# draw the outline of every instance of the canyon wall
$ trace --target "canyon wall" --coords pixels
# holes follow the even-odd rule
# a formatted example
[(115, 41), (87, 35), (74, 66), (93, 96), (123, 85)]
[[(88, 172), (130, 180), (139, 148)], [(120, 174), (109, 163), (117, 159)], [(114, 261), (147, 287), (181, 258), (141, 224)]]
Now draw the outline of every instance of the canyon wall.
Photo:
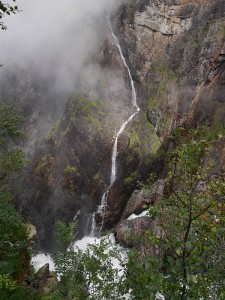
[[(204, 0), (195, 1), (181, 0), (129, 0), (112, 17), (113, 29), (118, 37), (137, 90), (137, 100), (141, 110), (127, 127), (118, 142), (118, 172), (116, 180), (109, 193), (107, 210), (104, 217), (105, 227), (111, 228), (120, 220), (129, 198), (140, 182), (147, 179), (150, 173), (161, 167), (156, 165), (155, 158), (165, 143), (172, 130), (179, 126), (196, 127), (200, 125), (208, 125), (213, 128), (224, 124), (225, 118), (225, 8), (223, 0), (208, 1)], [(23, 213), (26, 218), (37, 226), (39, 245), (41, 249), (54, 250), (54, 223), (58, 219), (70, 222), (78, 212), (80, 236), (88, 232), (88, 219), (100, 203), (102, 193), (106, 191), (110, 179), (111, 157), (112, 147), (116, 132), (131, 111), (131, 88), (127, 73), (108, 27), (107, 37), (86, 62), (73, 93), (67, 102), (65, 110), (35, 149), (31, 164), (27, 168), (21, 181), (22, 187), (17, 196), (17, 206)]]

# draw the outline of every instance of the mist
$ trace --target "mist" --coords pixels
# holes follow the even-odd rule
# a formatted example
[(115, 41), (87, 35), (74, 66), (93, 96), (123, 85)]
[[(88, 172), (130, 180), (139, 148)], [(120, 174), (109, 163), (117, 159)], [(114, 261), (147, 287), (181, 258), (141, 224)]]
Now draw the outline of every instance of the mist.
[[(20, 9), (15, 15), (7, 16), (2, 20), (7, 27), (6, 31), (0, 30), (0, 65), (4, 65), (0, 70), (0, 102), (8, 102), (19, 103), (23, 110), (27, 121), (25, 130), (28, 137), (26, 151), (32, 153), (53, 125), (62, 116), (68, 99), (72, 93), (76, 92), (76, 85), (87, 61), (90, 57), (98, 55), (99, 48), (109, 32), (106, 16), (117, 9), (124, 0), (31, 0), (17, 0), (16, 4)], [(91, 77), (99, 76), (99, 69), (92, 69)], [(12, 0), (11, 4), (16, 5)]]
[(7, 27), (7, 31), (0, 31), (0, 63), (5, 67), (0, 69), (0, 73), (4, 73), (7, 70), (15, 70), (19, 68), (32, 70), (44, 79), (54, 79), (55, 84), (58, 88), (65, 89), (72, 88), (82, 66), (88, 55), (97, 48), (99, 43), (104, 37), (107, 25), (106, 20), (106, 14), (112, 12), (121, 4), (121, 0), (68, 0), (64, 1), (58, 0), (18, 0), (17, 2), (20, 12), (14, 15), (5, 17), (3, 21)]

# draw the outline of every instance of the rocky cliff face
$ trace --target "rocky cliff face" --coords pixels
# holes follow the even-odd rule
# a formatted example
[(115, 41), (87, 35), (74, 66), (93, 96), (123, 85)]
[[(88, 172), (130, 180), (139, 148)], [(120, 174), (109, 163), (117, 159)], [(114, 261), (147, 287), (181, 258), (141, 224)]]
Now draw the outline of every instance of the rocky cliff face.
[(122, 9), (118, 20), (118, 30), (127, 52), (127, 56), (129, 60), (139, 93), (139, 99), (143, 109), (147, 109), (148, 117), (151, 122), (158, 129), (158, 133), (162, 138), (173, 128), (185, 123), (200, 124), (209, 122), (213, 124), (224, 122), (224, 52), (225, 42), (224, 25), (225, 19), (224, 15), (225, 9), (223, 1), (164, 1), (132, 1)]
[[(114, 18), (114, 24), (133, 76), (138, 93), (138, 102), (142, 110), (141, 121), (146, 117), (148, 121), (154, 128), (160, 141), (164, 143), (172, 130), (179, 126), (197, 126), (205, 124), (215, 127), (224, 124), (225, 112), (224, 97), (225, 93), (223, 79), (225, 73), (224, 56), (225, 37), (224, 33), (225, 9), (222, 1), (185, 1), (153, 1), (128, 1)], [(111, 225), (119, 220), (119, 216), (125, 207), (126, 200), (121, 198), (127, 193), (123, 190), (122, 195), (113, 195), (109, 197), (110, 208), (107, 214), (106, 223), (111, 221)], [(118, 159), (118, 163), (122, 165), (125, 173), (129, 168), (125, 160), (130, 156), (125, 151), (126, 139), (121, 147), (122, 152)], [(146, 165), (147, 172), (140, 177), (144, 178), (148, 172), (154, 171), (151, 158)], [(121, 192), (121, 177), (111, 192), (118, 188)], [(133, 154), (136, 167), (138, 162)], [(152, 144), (157, 145), (156, 138)], [(147, 134), (143, 133), (149, 142)], [(158, 145), (156, 152), (160, 151)], [(138, 148), (143, 154), (143, 149)], [(141, 178), (137, 176), (136, 181)], [(133, 123), (132, 128), (136, 128)]]
[[(132, 112), (130, 81), (126, 77), (126, 70), (111, 35), (109, 30), (108, 39), (102, 43), (98, 53), (92, 55), (85, 65), (77, 83), (74, 92), (68, 101), (63, 115), (47, 133), (35, 152), (31, 165), (27, 169), (21, 184), (25, 187), (23, 192), (18, 194), (17, 205), (26, 217), (34, 223), (38, 230), (37, 240), (39, 241), (38, 247), (52, 251), (54, 247), (54, 228), (56, 220), (70, 221), (77, 215), (79, 226), (79, 237), (90, 232), (91, 220), (91, 215), (97, 208), (101, 201), (101, 197), (109, 185), (110, 180), (112, 148), (116, 132)], [(105, 223), (109, 226), (114, 225), (122, 211), (137, 180), (147, 173), (146, 165), (158, 148), (160, 143), (154, 128), (143, 114), (139, 115), (129, 125), (119, 144), (121, 151), (121, 159), (118, 167), (119, 175), (117, 183), (110, 193), (109, 201), (110, 207), (109, 219), (105, 215)]]
[[(113, 16), (113, 27), (118, 36), (137, 89), (138, 101), (141, 111), (128, 126), (119, 139), (118, 168), (117, 178), (109, 193), (107, 210), (104, 217), (105, 227), (112, 227), (120, 220), (129, 198), (139, 182), (148, 177), (150, 171), (154, 170), (154, 156), (158, 153), (161, 143), (165, 142), (169, 133), (178, 126), (197, 126), (205, 123), (212, 127), (225, 122), (225, 8), (223, 0), (208, 1), (204, 0), (195, 1), (189, 0), (130, 0)], [(68, 102), (65, 110), (58, 122), (46, 135), (35, 153), (34, 158), (23, 179), (23, 192), (18, 197), (17, 205), (36, 226), (41, 247), (52, 251), (54, 223), (59, 218), (67, 222), (72, 220), (75, 214), (80, 211), (80, 230), (82, 235), (88, 225), (88, 218), (100, 202), (101, 195), (108, 187), (110, 174), (112, 146), (116, 131), (131, 112), (131, 92), (129, 79), (123, 63), (109, 31), (106, 39), (100, 46), (97, 53), (93, 54), (87, 62), (74, 93)]]
[[(155, 129), (160, 140), (166, 142), (168, 136), (172, 130), (179, 126), (185, 126), (196, 127), (200, 125), (207, 125), (211, 127), (224, 126), (225, 116), (225, 89), (224, 85), (225, 67), (225, 58), (224, 54), (225, 40), (224, 28), (225, 24), (225, 7), (223, 1), (181, 1), (153, 0), (151, 1), (131, 1), (120, 10), (120, 14), (116, 16), (114, 21), (132, 71), (132, 75), (135, 79), (139, 97), (139, 104), (146, 113), (148, 119)], [(150, 217), (141, 215), (134, 219), (124, 220), (124, 216), (129, 217), (135, 210), (139, 213), (144, 210), (146, 206), (140, 204), (151, 202), (151, 196), (144, 195), (143, 191), (134, 193), (128, 202), (123, 215), (115, 231), (117, 239), (125, 245), (139, 247), (141, 252), (147, 252), (141, 241), (137, 244), (129, 238), (129, 232), (139, 240), (146, 230), (155, 230)], [(223, 160), (224, 155), (223, 138), (216, 143), (210, 157), (215, 163), (217, 169), (225, 166)]]
[[(54, 236), (53, 236), (55, 221), (59, 219), (69, 223), (78, 213), (80, 236), (87, 234), (90, 229), (89, 219), (91, 214), (99, 203), (101, 195), (109, 183), (111, 158), (111, 152), (114, 134), (122, 120), (129, 114), (129, 106), (127, 111), (126, 106), (129, 101), (130, 92), (123, 80), (122, 72), (103, 66), (105, 57), (103, 53), (98, 64), (89, 63), (85, 66), (81, 75), (76, 89), (67, 102), (65, 110), (61, 117), (47, 132), (34, 154), (31, 165), (28, 166), (21, 183), (25, 188), (23, 192), (18, 192), (17, 207), (22, 210), (23, 214), (37, 226), (38, 232), (37, 236), (40, 248), (50, 250), (54, 249)], [(113, 61), (113, 45), (111, 49), (112, 59)]]

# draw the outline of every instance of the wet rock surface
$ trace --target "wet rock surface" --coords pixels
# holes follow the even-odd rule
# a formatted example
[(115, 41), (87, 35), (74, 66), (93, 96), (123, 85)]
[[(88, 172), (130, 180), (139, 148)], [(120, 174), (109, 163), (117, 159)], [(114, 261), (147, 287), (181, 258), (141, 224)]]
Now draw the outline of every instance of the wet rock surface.
[(49, 271), (49, 264), (47, 264), (40, 268), (34, 275), (34, 277), (30, 285), (30, 288), (34, 290), (39, 295), (44, 296), (49, 294), (53, 292), (57, 286), (58, 285), (58, 281), (55, 274), (54, 273)]
[(115, 229), (115, 237), (118, 242), (127, 247), (134, 247), (139, 250), (141, 255), (148, 253), (152, 254), (156, 254), (157, 249), (149, 246), (147, 239), (145, 238), (145, 234), (149, 232), (157, 233), (159, 229), (158, 226), (157, 218), (154, 218), (148, 214), (148, 208), (156, 202), (161, 200), (163, 196), (166, 183), (165, 179), (157, 180), (153, 185), (150, 190), (146, 191), (145, 189), (139, 190), (134, 191), (132, 195), (127, 203), (126, 207), (120, 221)]
[[(54, 241), (55, 237), (53, 235), (55, 222), (59, 219), (69, 223), (78, 212), (79, 228), (80, 236), (88, 233), (89, 228), (87, 222), (88, 217), (96, 208), (100, 201), (101, 195), (108, 184), (110, 173), (109, 171), (111, 162), (110, 158), (113, 141), (114, 130), (118, 126), (113, 126), (114, 119), (118, 117), (118, 125), (126, 111), (119, 110), (123, 113), (118, 116), (116, 111), (111, 111), (110, 95), (108, 95), (108, 105), (105, 101), (105, 88), (101, 89), (99, 88), (97, 96), (91, 96), (93, 89), (88, 90), (85, 95), (71, 97), (68, 103), (64, 114), (58, 123), (51, 128), (35, 154), (32, 163), (25, 172), (22, 185), (27, 187), (24, 192), (18, 195), (17, 204), (22, 211), (25, 217), (30, 218), (37, 228), (38, 232), (38, 242), (37, 247), (48, 250), (54, 249)], [(110, 81), (112, 84), (112, 77)]]
[(135, 190), (129, 200), (127, 204), (123, 214), (121, 218), (121, 222), (122, 221), (126, 219), (131, 215), (134, 214), (138, 215), (144, 210), (148, 208), (149, 206), (154, 204), (155, 202), (160, 200), (163, 196), (166, 180), (158, 180), (151, 188), (150, 190), (142, 189), (144, 190)]
[(206, 1), (166, 1), (146, 1), (141, 9), (139, 5), (143, 2), (139, 0), (134, 8), (132, 2), (122, 9), (120, 22), (117, 28), (123, 42), (132, 71), (139, 94), (139, 100), (143, 108), (147, 108), (149, 118), (157, 128), (159, 134), (163, 137), (174, 128), (183, 124), (201, 124), (208, 121), (214, 124), (224, 121), (224, 108), (222, 104), (224, 91), (223, 79), (224, 75), (224, 35), (223, 31), (225, 18), (225, 9), (222, 0), (212, 2)]
[(125, 220), (121, 222), (116, 226), (115, 231), (115, 237), (118, 242), (122, 245), (126, 247), (135, 247), (139, 252), (141, 256), (147, 255), (158, 255), (158, 250), (157, 246), (153, 246), (148, 243), (148, 240), (145, 235), (149, 232), (156, 234), (160, 231), (157, 225), (157, 219), (154, 219), (150, 216), (139, 216), (129, 220)]
[[(154, 160), (171, 131), (180, 126), (196, 127), (202, 124), (207, 124), (214, 127), (225, 122), (225, 32), (225, 8), (223, 0), (210, 1), (204, 0), (195, 1), (189, 0), (139, 0), (126, 2), (113, 18), (113, 27), (119, 39), (137, 91), (137, 102), (141, 109), (118, 140), (117, 178), (109, 193), (107, 209), (103, 217), (105, 227), (111, 228), (121, 220), (125, 222), (125, 227), (137, 230), (139, 225), (145, 232), (152, 222), (146, 217), (140, 221), (124, 221), (131, 214), (141, 212), (144, 207), (157, 200), (162, 194), (160, 189), (163, 185), (151, 195), (144, 195), (144, 192), (132, 192), (138, 188), (138, 182), (148, 178), (149, 174), (155, 170)], [(38, 231), (38, 240), (37, 247), (51, 251), (54, 249), (54, 223), (59, 219), (68, 223), (78, 214), (80, 236), (88, 232), (88, 221), (91, 213), (95, 211), (109, 185), (112, 147), (116, 132), (123, 122), (132, 111), (130, 81), (125, 67), (116, 47), (109, 29), (107, 37), (101, 44), (97, 52), (92, 54), (79, 79), (75, 92), (69, 100), (61, 117), (51, 116), (48, 125), (58, 118), (58, 122), (50, 129), (41, 142), (37, 136), (36, 124), (43, 108), (36, 107), (29, 112), (30, 117), (27, 132), (33, 136), (30, 148), (35, 149), (31, 164), (25, 172), (21, 191), (17, 198), (17, 207), (23, 212), (24, 216), (36, 226)], [(224, 152), (218, 143), (215, 153), (223, 163)], [(25, 83), (29, 96), (33, 95), (32, 85)], [(117, 236), (122, 236), (123, 228)]]
[(144, 235), (147, 231), (151, 230), (152, 224), (153, 222), (150, 216), (144, 216), (142, 217), (138, 217), (132, 220), (126, 220), (117, 225), (115, 231), (115, 237), (117, 241), (118, 241), (125, 246), (129, 247), (134, 246), (139, 246), (140, 242), (140, 240)]

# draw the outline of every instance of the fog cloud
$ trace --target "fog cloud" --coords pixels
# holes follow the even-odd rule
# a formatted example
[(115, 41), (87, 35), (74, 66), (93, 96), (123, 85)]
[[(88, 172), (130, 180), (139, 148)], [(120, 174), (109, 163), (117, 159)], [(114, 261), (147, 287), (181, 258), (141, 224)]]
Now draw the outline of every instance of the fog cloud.
[(18, 68), (31, 69), (38, 73), (42, 78), (54, 78), (55, 84), (65, 88), (71, 87), (83, 63), (87, 57), (90, 51), (97, 47), (99, 42), (104, 36), (106, 29), (106, 13), (116, 9), (120, 4), (122, 0), (28, 0), (18, 0), (17, 4), (21, 12), (9, 17), (5, 17), (4, 21), (8, 28), (7, 31), (0, 31), (0, 63), (4, 65), (4, 69), (0, 69), (0, 73), (7, 69)]

